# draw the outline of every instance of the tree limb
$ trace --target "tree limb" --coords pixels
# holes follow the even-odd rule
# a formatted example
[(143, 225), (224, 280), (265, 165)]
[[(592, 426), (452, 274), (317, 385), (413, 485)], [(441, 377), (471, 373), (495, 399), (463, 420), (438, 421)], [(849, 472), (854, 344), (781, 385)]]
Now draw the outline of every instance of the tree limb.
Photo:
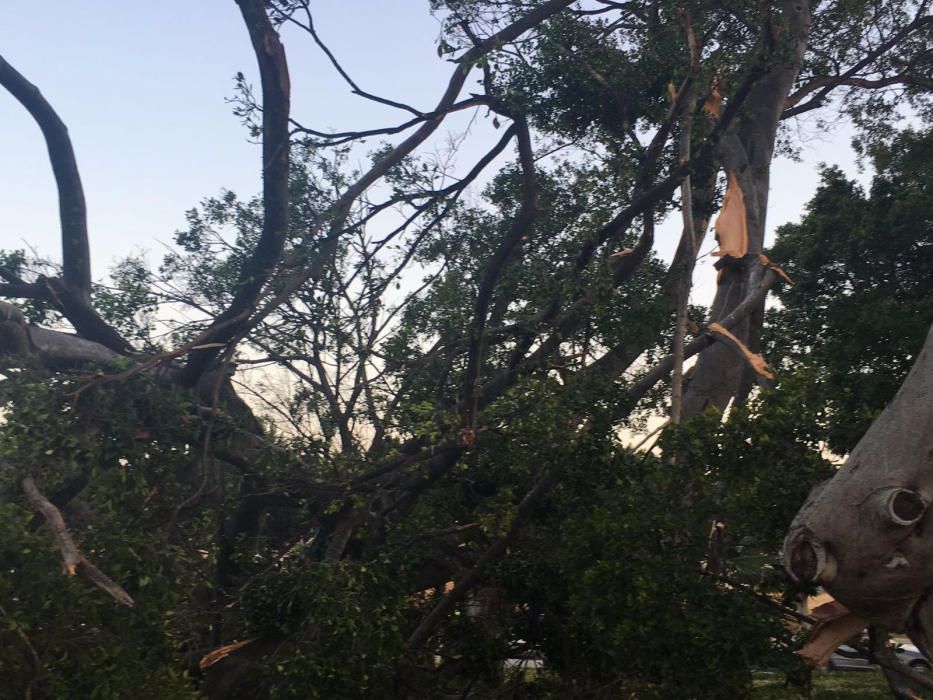
[[(770, 288), (779, 276), (768, 268), (759, 286), (750, 293), (729, 315), (717, 322), (723, 328), (730, 329), (743, 320), (756, 309), (758, 304), (763, 302)], [(629, 387), (626, 393), (634, 400), (640, 399), (656, 384), (672, 371), (676, 359), (672, 353), (661, 360)], [(701, 334), (684, 347), (683, 358), (687, 359), (697, 354), (714, 343), (716, 339), (710, 334)]]
[(66, 574), (70, 576), (78, 575), (109, 594), (121, 604), (132, 607), (134, 602), (130, 595), (121, 587), (104, 574), (79, 551), (70, 534), (58, 508), (49, 501), (38, 489), (33, 477), (27, 475), (22, 482), (22, 487), (28, 499), (45, 518), (61, 551)]
[[(85, 198), (71, 141), (65, 124), (37, 88), (0, 56), (0, 83), (23, 105), (39, 126), (45, 139), (58, 191), (62, 249), (62, 279), (42, 278), (35, 284), (46, 287), (44, 294), (55, 303), (79, 333), (91, 340), (99, 342), (124, 355), (133, 348), (91, 308), (90, 302), (91, 274)], [(35, 285), (6, 290), (36, 299), (40, 293)]]
[[(290, 86), (288, 68), (283, 46), (267, 15), (263, 0), (237, 0), (245, 24), (248, 30), (260, 72), (263, 95), (262, 117), (263, 127), (263, 222), (260, 237), (240, 276), (236, 293), (228, 308), (216, 319), (208, 330), (209, 341), (225, 344), (237, 336), (246, 320), (244, 313), (255, 306), (266, 283), (280, 260), (289, 224), (289, 130)], [(181, 379), (188, 386), (195, 384), (220, 351), (216, 346), (192, 352)], [(226, 322), (242, 316), (242, 320), (231, 324)]]
[(517, 514), (505, 535), (493, 543), (483, 554), (476, 563), (437, 604), (408, 638), (408, 647), (414, 649), (420, 647), (430, 638), (436, 628), (447, 616), (453, 608), (479, 580), (486, 568), (504, 554), (528, 519), (532, 511), (560, 480), (558, 473), (549, 469), (539, 479), (537, 483), (524, 497), (518, 507)]
[[(241, 338), (260, 323), (298, 289), (310, 280), (318, 281), (336, 252), (340, 236), (344, 233), (345, 223), (354, 202), (370, 187), (434, 133), (444, 119), (444, 115), (455, 102), (474, 64), (488, 54), (572, 4), (576, 0), (548, 0), (464, 53), (457, 61), (457, 66), (434, 112), (437, 116), (428, 119), (412, 134), (400, 143), (349, 186), (331, 207), (315, 219), (310, 228), (312, 232), (326, 230), (326, 234), (318, 238), (316, 249), (311, 252), (305, 249), (297, 250), (284, 261), (283, 267), (297, 270), (278, 284), (280, 290), (238, 327), (238, 331), (226, 339)], [(186, 369), (188, 383), (204, 368), (190, 362), (191, 370)]]
[(72, 144), (65, 124), (37, 88), (0, 56), (0, 84), (8, 90), (32, 116), (41, 130), (45, 139), (58, 191), (61, 232), (63, 267), (62, 274), (65, 285), (85, 303), (90, 302), (91, 274), (85, 199)]
[[(909, 75), (885, 77), (877, 79), (868, 79), (857, 75), (866, 67), (896, 46), (915, 30), (922, 28), (933, 21), (933, 16), (924, 14), (922, 9), (908, 24), (873, 49), (848, 69), (835, 76), (815, 76), (786, 98), (781, 116), (782, 120), (822, 106), (826, 98), (833, 89), (840, 86), (848, 86), (868, 88), (878, 88), (898, 84), (913, 84), (929, 89), (933, 88), (933, 83), (928, 76), (913, 76)], [(802, 100), (814, 92), (818, 93), (801, 105)]]

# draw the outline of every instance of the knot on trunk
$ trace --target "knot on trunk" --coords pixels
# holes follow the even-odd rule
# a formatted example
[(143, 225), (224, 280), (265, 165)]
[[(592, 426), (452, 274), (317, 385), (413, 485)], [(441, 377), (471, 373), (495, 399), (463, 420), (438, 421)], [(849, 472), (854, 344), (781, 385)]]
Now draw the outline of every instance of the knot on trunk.
[(918, 522), (924, 514), (928, 504), (921, 494), (912, 490), (896, 487), (890, 487), (879, 490), (870, 498), (870, 506), (876, 519), (882, 526), (893, 527), (902, 527), (911, 526)]
[(812, 532), (805, 528), (792, 534), (785, 545), (785, 566), (789, 574), (795, 581), (809, 583), (825, 583), (830, 582), (835, 578), (837, 571), (837, 561), (821, 542), (814, 537)]

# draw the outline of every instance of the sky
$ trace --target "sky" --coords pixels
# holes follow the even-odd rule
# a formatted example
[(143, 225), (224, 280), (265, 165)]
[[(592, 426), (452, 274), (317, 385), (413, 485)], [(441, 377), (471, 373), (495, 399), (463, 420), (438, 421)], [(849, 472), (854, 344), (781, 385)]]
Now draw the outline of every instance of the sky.
[[(0, 2), (0, 54), (39, 88), (68, 126), (86, 191), (94, 275), (100, 278), (116, 259), (144, 252), (151, 265), (157, 265), (176, 230), (185, 226), (184, 212), (225, 187), (245, 196), (259, 192), (260, 153), (225, 100), (233, 95), (233, 76), (240, 70), (259, 88), (254, 56), (234, 0), (161, 0), (147, 3), (122, 0), (45, 0), (40, 3)], [(427, 109), (437, 102), (452, 69), (436, 55), (439, 21), (430, 15), (427, 0), (315, 0), (312, 5), (319, 33), (361, 87)], [(0, 249), (32, 247), (45, 257), (59, 258), (56, 191), (41, 134), (24, 109), (11, 97), (0, 90)], [(354, 97), (305, 34), (287, 29), (283, 35), (292, 81), (293, 116), (301, 123), (320, 129), (373, 128), (402, 121), (403, 113)], [(857, 173), (847, 126), (819, 134), (803, 122), (802, 162), (779, 159), (773, 171), (768, 228), (799, 219), (818, 182), (818, 162), (834, 163), (865, 182), (869, 175)], [(661, 228), (658, 246), (662, 256), (669, 256), (680, 233), (675, 224)], [(498, 137), (480, 123), (463, 159)], [(701, 270), (695, 300), (703, 304), (713, 288), (714, 271)], [(462, 117), (447, 127), (456, 131), (467, 125)]]

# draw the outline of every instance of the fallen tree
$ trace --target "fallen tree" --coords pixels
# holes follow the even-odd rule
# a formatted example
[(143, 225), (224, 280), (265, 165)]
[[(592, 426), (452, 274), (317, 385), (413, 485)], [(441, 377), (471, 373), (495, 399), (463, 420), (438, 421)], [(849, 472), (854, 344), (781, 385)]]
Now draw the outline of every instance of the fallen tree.
[[(16, 638), (3, 652), (21, 695), (57, 697), (139, 693), (138, 680), (152, 672), (152, 692), (230, 697), (285, 693), (306, 697), (469, 695), (509, 684), (502, 667), (519, 638), (545, 649), (556, 672), (554, 693), (577, 690), (736, 694), (748, 684), (748, 668), (721, 661), (754, 648), (763, 659), (780, 631), (750, 613), (755, 635), (709, 640), (696, 627), (744, 604), (696, 575), (712, 515), (738, 526), (743, 511), (722, 487), (759, 488), (746, 466), (763, 455), (747, 442), (738, 417), (727, 427), (701, 409), (748, 397), (751, 376), (766, 377), (754, 333), (769, 289), (786, 274), (762, 254), (769, 169), (781, 121), (820, 105), (831, 89), (873, 79), (922, 100), (922, 38), (930, 24), (925, 4), (839, 13), (786, 1), (769, 10), (598, 3), (433, 3), (446, 20), (440, 52), (454, 63), (448, 84), (434, 106), (422, 110), (360, 89), (320, 38), (307, 2), (237, 2), (257, 58), (261, 100), (240, 75), (236, 109), (262, 140), (263, 196), (245, 201), (228, 192), (196, 209), (160, 271), (120, 296), (92, 286), (83, 193), (67, 131), (47, 100), (4, 60), (0, 81), (35, 118), (47, 140), (62, 210), (62, 270), (32, 271), (21, 257), (4, 257), (0, 335), (2, 361), (4, 562), (16, 576), (8, 591), (21, 605), (3, 613)], [(316, 41), (356, 94), (406, 113), (402, 124), (358, 132), (326, 133), (302, 124), (292, 115), (289, 70), (281, 37), (288, 30)], [(667, 437), (676, 464), (624, 448), (617, 437), (658, 385), (696, 353), (730, 376), (710, 398), (703, 359), (677, 411), (701, 422)], [(721, 248), (720, 298), (688, 339), (688, 278), (716, 205), (719, 171), (727, 182), (717, 227)], [(462, 172), (430, 154), (431, 141), (450, 114), (467, 110), (486, 116), (502, 134), (494, 146)], [(650, 650), (628, 665), (616, 663), (649, 644), (651, 620), (665, 618), (697, 660), (678, 669)], [(780, 422), (772, 432), (802, 487), (823, 464)], [(151, 305), (194, 315), (160, 346), (133, 315)], [(684, 224), (678, 251), (669, 265), (654, 256), (656, 224), (679, 203)], [(387, 137), (358, 173), (344, 167), (342, 146)], [(45, 576), (57, 559), (96, 586), (85, 589)], [(831, 39), (840, 25), (873, 40), (868, 51)], [(480, 206), (468, 205), (463, 195), (497, 164)], [(605, 619), (613, 620), (611, 654), (593, 654)], [(277, 385), (250, 378), (253, 367), (275, 367)], [(619, 584), (617, 597), (595, 595), (605, 578)], [(114, 598), (134, 606), (113, 615)], [(675, 518), (670, 502), (692, 505)], [(462, 94), (474, 76), (482, 89)]]

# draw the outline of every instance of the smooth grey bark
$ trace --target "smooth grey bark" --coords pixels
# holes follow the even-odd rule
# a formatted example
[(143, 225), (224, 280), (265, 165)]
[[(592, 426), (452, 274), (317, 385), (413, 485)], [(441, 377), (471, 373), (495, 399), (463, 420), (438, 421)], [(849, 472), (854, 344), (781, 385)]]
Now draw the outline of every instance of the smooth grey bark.
[[(765, 33), (771, 32), (764, 41), (772, 41), (762, 76), (754, 85), (744, 103), (742, 113), (717, 146), (717, 157), (726, 172), (735, 172), (744, 197), (748, 235), (748, 254), (742, 259), (727, 257), (720, 261), (721, 276), (711, 311), (711, 321), (717, 321), (729, 315), (759, 284), (764, 270), (757, 259), (763, 248), (770, 181), (770, 169), (778, 126), (785, 103), (802, 65), (810, 27), (810, 3), (805, 0), (790, 0), (779, 3), (779, 9)], [(718, 344), (701, 355), (685, 391), (682, 411), (685, 419), (712, 407), (722, 410), (742, 389), (744, 366), (727, 347)], [(731, 331), (754, 351), (761, 328), (762, 299), (760, 308)]]
[(798, 580), (822, 584), (838, 600), (866, 622), (892, 630), (905, 630), (928, 656), (933, 649), (933, 512), (928, 506), (933, 500), (933, 327), (924, 346), (896, 396), (862, 438), (838, 473), (829, 481), (815, 489), (795, 517), (784, 544), (784, 563), (790, 574)]
[(0, 367), (13, 366), (21, 366), (24, 362), (36, 361), (49, 367), (58, 369), (73, 367), (89, 363), (106, 363), (118, 357), (118, 353), (104, 345), (73, 334), (44, 329), (27, 324), (22, 312), (14, 305), (0, 301)]

